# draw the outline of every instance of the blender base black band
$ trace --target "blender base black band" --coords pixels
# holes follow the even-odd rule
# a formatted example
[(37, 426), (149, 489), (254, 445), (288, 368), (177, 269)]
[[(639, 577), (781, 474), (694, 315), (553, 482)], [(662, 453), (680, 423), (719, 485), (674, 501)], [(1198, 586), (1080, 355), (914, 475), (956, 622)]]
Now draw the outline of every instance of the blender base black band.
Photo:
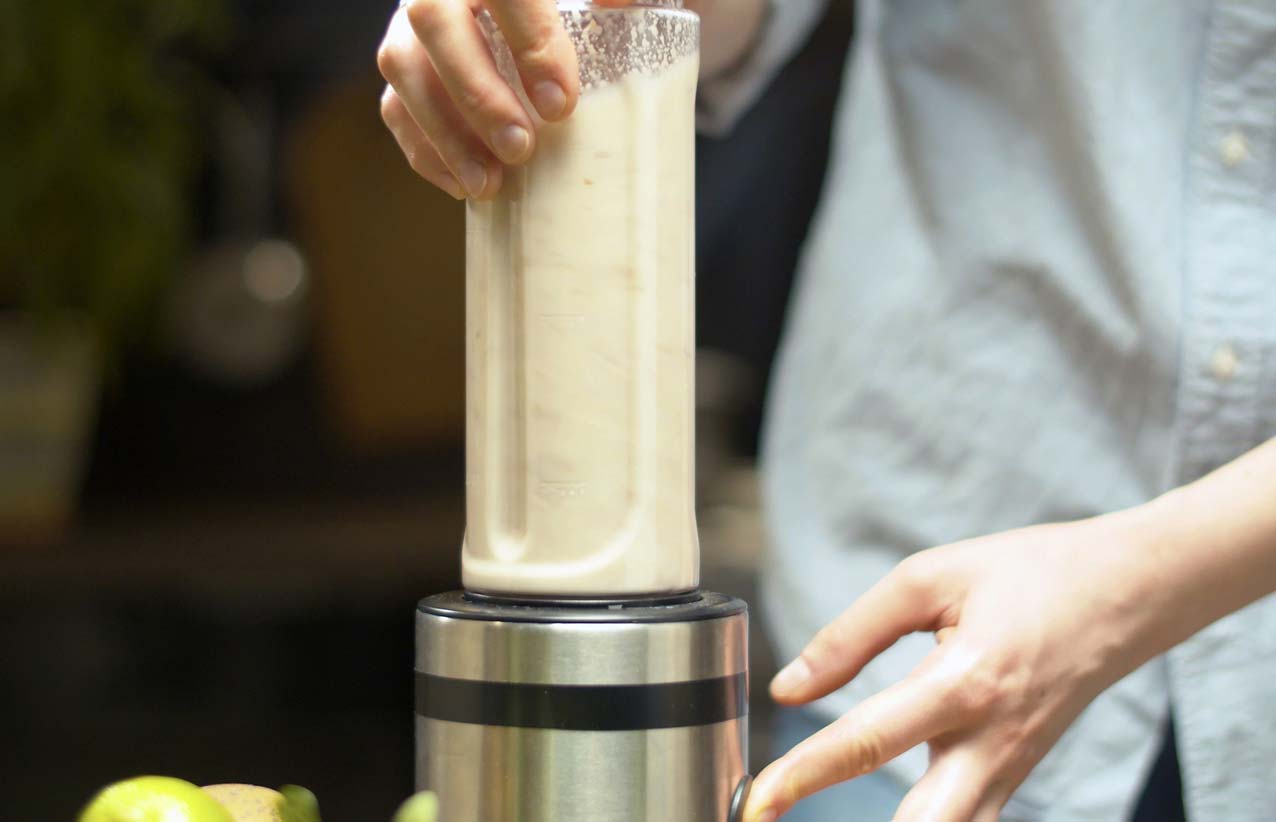
[(479, 681), (436, 676), (417, 671), (415, 700), (417, 715), (438, 720), (481, 725), (562, 730), (601, 731), (623, 731), (700, 726), (731, 720), (748, 715), (747, 675), (743, 673), (716, 678), (680, 682), (633, 685), (556, 685)]

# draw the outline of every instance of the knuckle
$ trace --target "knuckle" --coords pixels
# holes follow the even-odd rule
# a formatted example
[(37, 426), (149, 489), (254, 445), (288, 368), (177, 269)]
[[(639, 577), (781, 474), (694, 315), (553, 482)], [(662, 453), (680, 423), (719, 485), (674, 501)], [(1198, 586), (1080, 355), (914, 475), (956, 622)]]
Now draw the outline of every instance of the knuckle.
[(431, 34), (439, 30), (444, 24), (445, 10), (442, 4), (445, 0), (414, 0), (405, 7), (405, 12), (414, 29), (423, 34)]
[(554, 22), (547, 22), (533, 28), (526, 39), (512, 48), (512, 54), (520, 66), (525, 69), (546, 70), (555, 63), (556, 40), (557, 30)]
[(879, 768), (884, 763), (885, 747), (881, 735), (873, 730), (861, 727), (849, 729), (847, 734), (838, 750), (835, 766), (838, 776), (843, 780), (852, 779)]
[(474, 78), (468, 78), (466, 83), (458, 89), (456, 96), (456, 103), (464, 110), (482, 114), (492, 113), (499, 95), (496, 88), (490, 81)]
[(379, 108), (380, 114), (383, 122), (387, 127), (392, 127), (396, 112), (396, 97), (391, 89), (388, 87), (380, 97)]
[(1005, 681), (992, 666), (983, 664), (978, 659), (963, 667), (950, 685), (948, 696), (955, 708), (964, 716), (979, 717), (985, 716), (1004, 702), (1007, 696), (1007, 689)]
[(398, 49), (388, 41), (381, 44), (377, 51), (376, 62), (379, 70), (383, 78), (390, 82), (399, 75), (400, 58)]
[(896, 584), (909, 593), (917, 593), (929, 589), (932, 576), (931, 569), (928, 557), (924, 552), (910, 555), (899, 562), (891, 573)]

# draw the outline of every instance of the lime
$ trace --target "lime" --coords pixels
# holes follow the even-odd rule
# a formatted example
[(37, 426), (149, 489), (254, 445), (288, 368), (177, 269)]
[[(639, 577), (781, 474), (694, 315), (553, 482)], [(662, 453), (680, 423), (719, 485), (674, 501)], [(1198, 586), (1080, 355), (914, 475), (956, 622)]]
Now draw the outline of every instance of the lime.
[(284, 785), (279, 790), (285, 799), (284, 822), (321, 822), (318, 802), (314, 794), (306, 788), (295, 785)]
[(179, 779), (157, 776), (143, 776), (115, 783), (105, 788), (95, 796), (80, 814), (78, 822), (234, 822), (228, 811), (214, 799), (194, 785)]
[(416, 794), (404, 802), (400, 807), (393, 818), (393, 822), (437, 822), (438, 805), (437, 798), (432, 792), (425, 791)]

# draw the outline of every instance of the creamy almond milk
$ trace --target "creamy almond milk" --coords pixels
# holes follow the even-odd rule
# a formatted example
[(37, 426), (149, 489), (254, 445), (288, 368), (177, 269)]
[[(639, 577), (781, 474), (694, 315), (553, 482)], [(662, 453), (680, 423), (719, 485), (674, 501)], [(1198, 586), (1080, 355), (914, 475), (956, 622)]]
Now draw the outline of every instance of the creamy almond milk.
[(637, 74), (584, 91), (576, 111), (565, 123), (541, 127), (534, 156), (527, 166), (507, 173), (504, 191), (495, 201), (470, 203), (467, 228), (467, 531), (462, 556), (466, 589), (502, 594), (548, 596), (618, 596), (680, 591), (698, 586), (699, 560), (693, 494), (694, 200), (693, 113), (697, 63), (687, 56), (654, 74)]

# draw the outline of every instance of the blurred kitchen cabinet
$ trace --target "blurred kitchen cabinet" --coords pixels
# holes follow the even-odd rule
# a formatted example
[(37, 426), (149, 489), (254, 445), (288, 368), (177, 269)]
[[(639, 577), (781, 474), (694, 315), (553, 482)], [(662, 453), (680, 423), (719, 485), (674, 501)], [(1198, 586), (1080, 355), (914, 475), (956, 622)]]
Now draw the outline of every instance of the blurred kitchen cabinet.
[(288, 197), (298, 237), (315, 272), (314, 332), (327, 410), (344, 442), (357, 451), (391, 450), (408, 443), (454, 444), (462, 440), (464, 423), (464, 206), (414, 176), (379, 117), (380, 81), (370, 79), (337, 87), (313, 103), (288, 138)]

